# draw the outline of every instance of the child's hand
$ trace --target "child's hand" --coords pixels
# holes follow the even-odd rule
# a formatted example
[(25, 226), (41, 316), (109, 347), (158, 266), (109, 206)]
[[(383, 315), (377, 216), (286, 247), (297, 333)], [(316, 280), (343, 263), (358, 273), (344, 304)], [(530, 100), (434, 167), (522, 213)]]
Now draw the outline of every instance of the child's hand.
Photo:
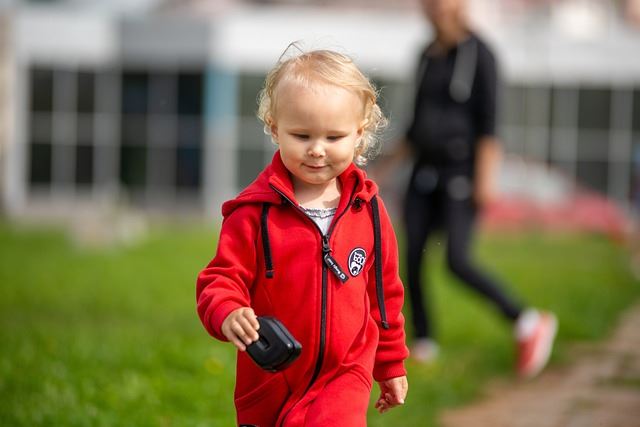
[(241, 351), (245, 351), (247, 345), (258, 340), (259, 336), (257, 332), (259, 325), (257, 318), (252, 308), (246, 307), (242, 307), (231, 312), (223, 322), (221, 327), (221, 331), (225, 337)]
[(406, 376), (402, 376), (379, 382), (379, 384), (381, 391), (380, 396), (375, 404), (375, 407), (381, 414), (396, 406), (404, 404), (404, 400), (406, 397), (408, 389), (408, 382)]

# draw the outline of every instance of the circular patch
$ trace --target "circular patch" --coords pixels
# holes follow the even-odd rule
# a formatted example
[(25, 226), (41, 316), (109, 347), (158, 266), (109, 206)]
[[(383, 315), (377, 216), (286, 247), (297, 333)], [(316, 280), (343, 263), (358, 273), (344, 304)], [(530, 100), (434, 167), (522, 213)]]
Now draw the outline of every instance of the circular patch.
[(352, 250), (349, 256), (348, 262), (348, 266), (350, 274), (354, 277), (358, 275), (362, 270), (365, 264), (366, 260), (366, 251), (362, 248), (359, 247)]

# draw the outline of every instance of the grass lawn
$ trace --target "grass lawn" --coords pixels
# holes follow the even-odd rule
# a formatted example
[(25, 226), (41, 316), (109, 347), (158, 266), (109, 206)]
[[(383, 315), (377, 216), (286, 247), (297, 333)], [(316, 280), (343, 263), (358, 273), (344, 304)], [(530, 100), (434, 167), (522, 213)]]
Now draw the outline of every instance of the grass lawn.
[[(59, 230), (23, 230), (0, 224), (0, 426), (230, 426), (234, 424), (232, 397), (235, 354), (231, 346), (210, 339), (200, 324), (195, 311), (194, 285), (196, 275), (215, 252), (214, 232), (203, 228), (159, 230), (142, 243), (127, 248), (96, 250), (78, 249)], [(488, 270), (509, 281), (512, 292), (531, 304), (555, 310), (560, 320), (559, 340), (553, 363), (568, 363), (565, 348), (571, 341), (602, 338), (613, 325), (620, 311), (640, 297), (640, 286), (630, 276), (624, 251), (603, 238), (592, 236), (547, 236), (533, 233), (521, 236), (483, 236), (476, 245), (477, 256)], [(433, 298), (443, 357), (431, 367), (409, 365), (410, 390), (406, 405), (381, 416), (371, 411), (370, 426), (434, 426), (437, 414), (443, 408), (458, 405), (478, 395), (481, 386), (490, 378), (512, 375), (513, 348), (510, 330), (492, 307), (456, 283), (442, 269), (442, 252), (435, 241), (430, 260)]]

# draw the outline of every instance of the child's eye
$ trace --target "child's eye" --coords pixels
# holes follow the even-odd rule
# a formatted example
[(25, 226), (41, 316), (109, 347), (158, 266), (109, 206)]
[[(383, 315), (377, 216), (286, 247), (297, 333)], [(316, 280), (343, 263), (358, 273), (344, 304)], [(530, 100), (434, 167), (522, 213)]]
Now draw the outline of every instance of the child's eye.
[(292, 136), (298, 139), (304, 140), (308, 140), (309, 136), (310, 135), (305, 134), (293, 133)]
[(333, 136), (329, 136), (326, 138), (330, 141), (337, 141), (345, 137), (341, 135), (331, 135)]

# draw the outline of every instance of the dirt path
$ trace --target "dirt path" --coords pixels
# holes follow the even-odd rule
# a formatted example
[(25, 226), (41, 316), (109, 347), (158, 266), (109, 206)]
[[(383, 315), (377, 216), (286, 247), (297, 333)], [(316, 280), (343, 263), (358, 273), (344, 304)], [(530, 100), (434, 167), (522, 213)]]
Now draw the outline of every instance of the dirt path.
[(607, 341), (599, 344), (575, 348), (575, 362), (564, 367), (549, 369), (537, 378), (526, 382), (513, 382), (492, 385), (483, 400), (466, 407), (446, 412), (441, 419), (441, 424), (446, 427), (634, 427), (640, 427), (640, 305), (623, 315), (614, 335)]

